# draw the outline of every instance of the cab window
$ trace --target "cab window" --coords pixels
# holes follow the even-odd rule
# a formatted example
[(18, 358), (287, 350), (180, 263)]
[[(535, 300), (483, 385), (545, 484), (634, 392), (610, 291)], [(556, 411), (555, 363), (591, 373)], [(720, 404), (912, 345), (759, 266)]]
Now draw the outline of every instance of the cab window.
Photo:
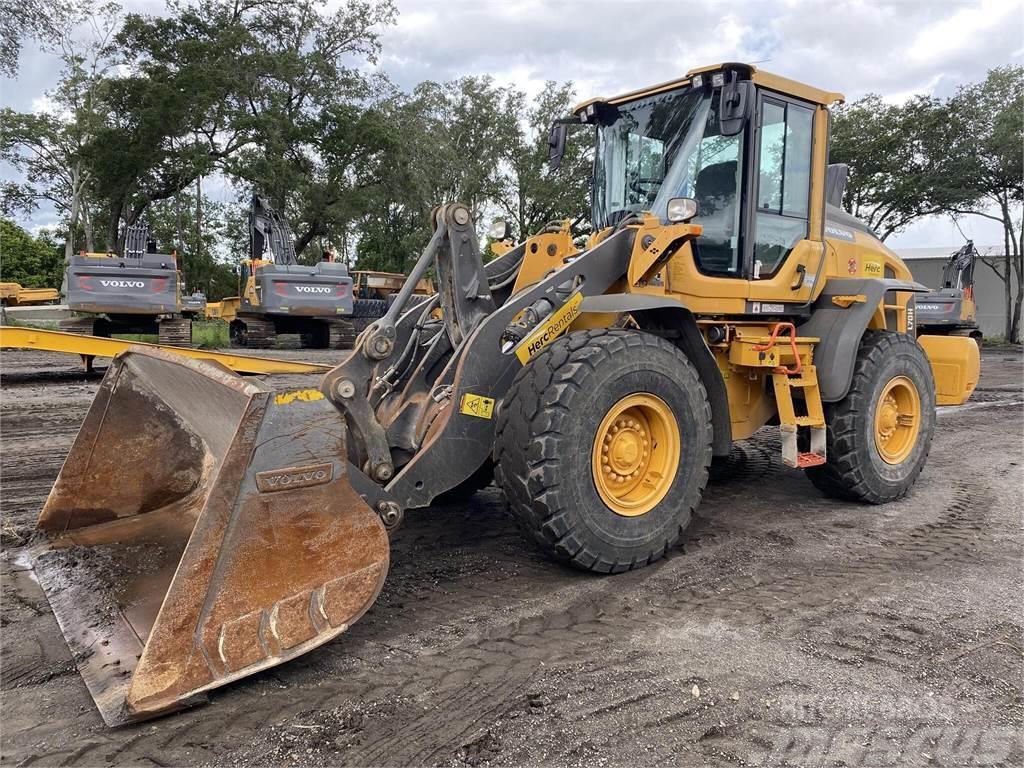
[(795, 245), (807, 236), (808, 229), (813, 110), (796, 104), (765, 98), (762, 102), (754, 251), (755, 273), (765, 278), (775, 272)]
[(720, 94), (716, 92), (700, 141), (692, 157), (692, 168), (688, 176), (695, 181), (687, 196), (693, 196), (698, 204), (698, 213), (693, 222), (702, 225), (703, 231), (694, 246), (695, 261), (702, 272), (717, 275), (739, 277), (741, 266), (739, 243), (740, 216), (739, 193), (742, 183), (743, 133), (732, 136), (722, 136), (719, 131), (719, 112)]

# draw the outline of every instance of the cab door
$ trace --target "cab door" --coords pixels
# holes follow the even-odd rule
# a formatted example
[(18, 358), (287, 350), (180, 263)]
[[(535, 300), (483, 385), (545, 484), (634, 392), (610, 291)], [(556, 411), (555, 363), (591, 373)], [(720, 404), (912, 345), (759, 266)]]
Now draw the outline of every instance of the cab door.
[[(822, 107), (763, 90), (759, 96), (754, 142), (752, 205), (749, 212), (745, 259), (748, 265), (750, 313), (787, 314), (810, 301), (813, 286), (824, 259), (824, 245), (822, 236), (824, 151), (827, 144), (827, 113)], [(780, 313), (779, 303), (786, 305)]]

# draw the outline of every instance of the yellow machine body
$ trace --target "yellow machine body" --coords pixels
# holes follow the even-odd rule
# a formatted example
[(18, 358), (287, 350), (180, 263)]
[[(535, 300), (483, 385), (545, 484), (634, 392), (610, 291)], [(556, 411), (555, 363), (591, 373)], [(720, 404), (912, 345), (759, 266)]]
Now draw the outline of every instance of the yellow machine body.
[(14, 307), (53, 303), (59, 301), (59, 293), (56, 289), (44, 288), (24, 288), (20, 284), (12, 282), (0, 282), (0, 305)]

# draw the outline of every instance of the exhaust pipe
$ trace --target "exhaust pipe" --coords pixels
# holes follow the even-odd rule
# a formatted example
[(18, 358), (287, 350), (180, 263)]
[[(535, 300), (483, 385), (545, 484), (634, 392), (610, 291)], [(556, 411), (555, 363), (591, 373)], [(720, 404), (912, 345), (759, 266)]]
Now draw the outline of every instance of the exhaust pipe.
[(206, 691), (301, 655), (347, 630), (376, 600), (389, 566), (388, 536), (379, 518), (349, 484), (345, 420), (317, 389), (271, 392), (242, 380), (217, 364), (134, 347), (112, 362), (37, 523), (47, 540), (32, 550), (34, 568), (82, 675), (106, 723), (112, 726), (143, 719), (199, 702)]

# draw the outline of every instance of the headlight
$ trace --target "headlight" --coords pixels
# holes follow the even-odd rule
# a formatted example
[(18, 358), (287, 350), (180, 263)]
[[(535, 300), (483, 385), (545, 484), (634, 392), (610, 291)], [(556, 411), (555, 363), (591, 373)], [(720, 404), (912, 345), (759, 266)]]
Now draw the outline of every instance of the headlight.
[(507, 221), (500, 219), (494, 220), (489, 229), (488, 234), (491, 239), (498, 241), (507, 239), (509, 236), (509, 226)]
[(698, 214), (698, 206), (697, 201), (691, 198), (673, 198), (668, 202), (666, 215), (669, 221), (675, 223), (687, 222)]

